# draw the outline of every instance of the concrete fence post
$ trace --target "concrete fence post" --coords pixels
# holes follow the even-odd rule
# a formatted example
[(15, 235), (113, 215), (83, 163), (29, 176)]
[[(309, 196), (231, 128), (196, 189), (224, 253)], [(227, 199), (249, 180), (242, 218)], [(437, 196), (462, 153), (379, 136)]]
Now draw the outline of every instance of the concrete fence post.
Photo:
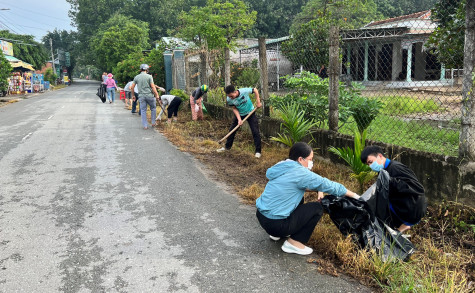
[(269, 94), (268, 91), (268, 73), (266, 45), (266, 40), (263, 36), (258, 38), (259, 54), (260, 76), (261, 94), (261, 98), (264, 107), (263, 112), (263, 116), (270, 117), (270, 109), (268, 103)]
[(338, 130), (338, 113), (339, 109), (338, 105), (339, 93), (339, 75), (340, 69), (339, 46), (339, 27), (335, 26), (331, 26), (329, 34), (329, 130), (337, 132)]
[(466, 25), (465, 34), (464, 57), (464, 67), (462, 93), (463, 97), (462, 108), (461, 130), (459, 148), (459, 156), (462, 158), (466, 158), (471, 161), (475, 161), (475, 110), (474, 89), (475, 75), (474, 77), (475, 53), (475, 1), (467, 1), (466, 8)]

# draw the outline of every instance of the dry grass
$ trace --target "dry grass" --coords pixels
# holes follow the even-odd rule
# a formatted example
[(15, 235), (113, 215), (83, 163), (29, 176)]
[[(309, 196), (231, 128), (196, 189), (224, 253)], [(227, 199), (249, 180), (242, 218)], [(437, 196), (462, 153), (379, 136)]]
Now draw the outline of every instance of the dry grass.
[[(316, 227), (308, 245), (314, 248), (319, 258), (310, 258), (307, 262), (317, 264), (319, 272), (336, 276), (343, 272), (354, 277), (363, 284), (379, 288), (387, 292), (475, 292), (475, 255), (475, 234), (465, 231), (461, 233), (449, 233), (450, 227), (454, 228), (463, 215), (456, 209), (450, 209), (445, 206), (441, 208), (433, 207), (427, 218), (413, 230), (411, 240), (418, 249), (409, 262), (382, 262), (376, 252), (358, 249), (349, 236), (345, 239), (326, 214)], [(189, 113), (179, 113), (179, 118), (182, 122), (170, 125), (161, 124), (157, 127), (168, 139), (182, 150), (191, 153), (214, 170), (216, 179), (234, 187), (244, 203), (253, 204), (263, 191), (266, 183), (265, 173), (268, 168), (287, 157), (288, 149), (264, 142), (263, 155), (261, 159), (254, 159), (252, 137), (248, 134), (241, 131), (237, 136), (232, 151), (223, 153), (216, 153), (215, 150), (222, 146), (216, 142), (227, 133), (229, 122), (209, 120), (194, 122), (189, 121)], [(341, 183), (351, 190), (357, 190), (358, 183), (350, 178), (348, 168), (336, 165), (326, 160), (317, 159), (313, 171), (322, 176)], [(316, 193), (306, 192), (305, 201), (316, 201)], [(446, 215), (449, 211), (454, 214), (449, 224)], [(473, 214), (469, 213), (464, 219), (473, 218)]]

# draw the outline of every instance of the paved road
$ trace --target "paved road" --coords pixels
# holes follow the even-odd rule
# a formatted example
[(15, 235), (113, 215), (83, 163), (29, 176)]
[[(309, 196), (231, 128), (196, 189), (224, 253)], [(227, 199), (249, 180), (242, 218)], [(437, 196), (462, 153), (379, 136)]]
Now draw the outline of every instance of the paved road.
[(139, 117), (125, 110), (121, 102), (102, 104), (95, 95), (97, 84), (80, 81), (74, 85), (58, 91), (43, 94), (0, 108), (0, 292), (279, 292), (363, 292), (369, 290), (350, 280), (319, 275), (314, 265), (306, 264), (306, 257), (285, 254), (279, 250), (281, 244), (270, 241), (255, 219), (255, 208), (241, 204), (236, 196), (227, 192), (216, 183), (207, 178), (202, 166), (189, 155), (180, 152), (156, 130), (142, 130)]

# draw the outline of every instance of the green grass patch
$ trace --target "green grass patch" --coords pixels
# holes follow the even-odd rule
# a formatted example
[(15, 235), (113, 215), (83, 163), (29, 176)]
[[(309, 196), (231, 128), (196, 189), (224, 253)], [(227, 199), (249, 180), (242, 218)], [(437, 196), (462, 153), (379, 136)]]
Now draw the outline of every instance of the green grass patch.
[(446, 109), (441, 107), (438, 103), (432, 100), (420, 99), (412, 97), (406, 96), (385, 96), (375, 98), (379, 100), (384, 104), (382, 111), (383, 114), (392, 115), (405, 115), (419, 113), (442, 112)]
[[(458, 152), (459, 136), (459, 130), (441, 128), (418, 121), (405, 121), (400, 118), (383, 115), (378, 115), (368, 128), (367, 133), (367, 139), (373, 140), (405, 147), (421, 151), (429, 152), (446, 155), (457, 156)], [(340, 132), (346, 134), (353, 135), (354, 123), (350, 123), (340, 128)]]

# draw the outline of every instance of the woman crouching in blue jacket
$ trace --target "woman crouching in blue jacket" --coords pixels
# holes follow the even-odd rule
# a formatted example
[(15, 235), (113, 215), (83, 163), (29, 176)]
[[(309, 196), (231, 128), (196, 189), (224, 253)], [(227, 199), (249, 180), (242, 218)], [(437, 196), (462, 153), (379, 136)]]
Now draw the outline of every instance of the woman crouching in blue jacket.
[(287, 253), (294, 253), (302, 255), (312, 254), (312, 249), (304, 245), (310, 238), (315, 227), (323, 214), (323, 209), (319, 202), (304, 203), (303, 195), (306, 190), (318, 191), (318, 202), (323, 198), (323, 192), (339, 196), (344, 195), (355, 198), (360, 198), (357, 194), (348, 190), (342, 185), (320, 176), (312, 171), (313, 163), (313, 149), (307, 144), (299, 141), (290, 148), (289, 159), (279, 162), (267, 170), (266, 175), (269, 180), (263, 192), (256, 202), (257, 211), (256, 215), (260, 224), (269, 235), (271, 239), (276, 241), (283, 237), (288, 237), (281, 249)]

